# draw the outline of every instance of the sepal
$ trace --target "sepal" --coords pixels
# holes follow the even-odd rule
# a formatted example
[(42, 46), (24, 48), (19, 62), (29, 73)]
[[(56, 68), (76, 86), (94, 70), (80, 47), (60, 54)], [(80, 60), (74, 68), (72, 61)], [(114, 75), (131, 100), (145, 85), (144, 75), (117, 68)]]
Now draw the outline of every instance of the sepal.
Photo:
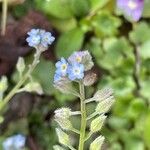
[(56, 132), (58, 137), (59, 143), (65, 145), (65, 146), (69, 146), (70, 144), (70, 140), (68, 134), (67, 134), (59, 128), (56, 128)]
[(59, 117), (55, 118), (55, 120), (59, 125), (62, 129), (67, 130), (71, 130), (73, 127), (71, 121), (69, 119), (61, 118), (57, 118)]
[(64, 148), (58, 145), (54, 145), (53, 148), (55, 150), (66, 150)]
[(104, 115), (100, 115), (100, 116), (94, 119), (91, 123), (90, 127), (90, 131), (93, 133), (101, 130), (102, 127), (106, 118), (106, 116)]
[(104, 113), (108, 112), (111, 107), (113, 104), (115, 100), (113, 96), (112, 96), (108, 98), (107, 99), (100, 102), (98, 104), (95, 110), (98, 114)]
[(100, 136), (98, 137), (92, 142), (90, 146), (90, 150), (101, 150), (102, 145), (105, 139), (105, 137), (104, 136)]
[(113, 95), (113, 90), (110, 88), (104, 88), (106, 89), (99, 90), (94, 94), (93, 99), (98, 102), (105, 100)]
[(54, 82), (54, 87), (60, 91), (61, 92), (65, 94), (69, 94), (78, 95), (78, 94), (73, 87), (71, 81), (70, 81), (66, 78), (65, 78), (61, 79), (61, 80), (56, 82), (55, 84)]
[(22, 88), (17, 91), (20, 92), (24, 92), (22, 91), (31, 92), (35, 92), (40, 95), (44, 94), (43, 93), (43, 90), (41, 86), (38, 82), (31, 82), (27, 84)]
[(55, 112), (55, 118), (64, 118), (65, 119), (70, 117), (72, 113), (70, 108), (60, 108), (56, 110), (55, 110), (54, 114)]
[(87, 73), (84, 78), (83, 80), (83, 84), (86, 86), (90, 86), (94, 84), (97, 78), (97, 77), (95, 73)]

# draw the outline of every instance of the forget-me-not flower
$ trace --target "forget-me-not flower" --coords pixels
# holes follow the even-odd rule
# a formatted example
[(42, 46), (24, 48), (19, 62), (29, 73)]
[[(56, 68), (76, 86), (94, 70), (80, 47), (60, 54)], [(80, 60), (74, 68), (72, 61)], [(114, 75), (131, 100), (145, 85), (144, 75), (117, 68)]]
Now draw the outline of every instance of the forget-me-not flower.
[(72, 63), (74, 64), (70, 64), (68, 68), (68, 78), (73, 81), (74, 80), (79, 79), (83, 79), (84, 75), (84, 65), (82, 64), (76, 63)]
[(26, 40), (27, 41), (29, 46), (37, 48), (38, 47), (44, 47), (42, 48), (47, 49), (49, 44), (50, 46), (55, 39), (50, 32), (46, 32), (45, 30), (39, 29), (32, 29), (31, 31), (27, 33), (29, 35)]
[(79, 52), (74, 52), (68, 59), (69, 62), (71, 63), (75, 62), (80, 63), (82, 62), (82, 59), (84, 55), (84, 51), (77, 51)]
[(68, 67), (68, 62), (62, 57), (60, 61), (57, 62), (55, 66), (56, 66), (57, 70), (56, 68), (56, 74), (63, 76), (66, 76)]
[(3, 142), (3, 149), (6, 150), (22, 150), (24, 148), (26, 139), (25, 136), (24, 136), (20, 134), (16, 135), (15, 135), (8, 138)]
[(131, 21), (135, 21), (135, 22), (139, 20), (141, 18), (143, 10), (144, 4), (144, 0), (117, 0), (117, 6), (120, 11), (121, 9), (121, 11), (125, 16), (125, 17)]

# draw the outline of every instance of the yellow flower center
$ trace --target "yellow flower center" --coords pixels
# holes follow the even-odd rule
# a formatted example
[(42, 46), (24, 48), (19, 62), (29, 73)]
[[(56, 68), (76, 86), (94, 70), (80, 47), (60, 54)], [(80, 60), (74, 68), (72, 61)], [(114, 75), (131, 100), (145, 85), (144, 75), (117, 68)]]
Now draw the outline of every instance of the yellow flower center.
[(135, 1), (131, 0), (128, 2), (129, 9), (130, 8), (131, 9), (135, 9), (137, 7), (137, 3)]
[(77, 58), (76, 56), (76, 60), (77, 62), (81, 62), (81, 57), (78, 56)]
[(67, 65), (65, 64), (63, 64), (61, 68), (63, 69), (61, 70), (66, 70), (67, 69)]
[(80, 72), (80, 70), (78, 69), (76, 69), (74, 70), (76, 74), (79, 74)]

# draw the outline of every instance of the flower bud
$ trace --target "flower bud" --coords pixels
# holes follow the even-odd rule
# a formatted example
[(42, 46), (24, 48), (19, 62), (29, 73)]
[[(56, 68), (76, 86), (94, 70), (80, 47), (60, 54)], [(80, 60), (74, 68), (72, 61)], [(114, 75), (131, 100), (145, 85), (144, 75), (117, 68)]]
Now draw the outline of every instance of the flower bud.
[(60, 118), (56, 117), (58, 118), (55, 118), (55, 121), (59, 124), (61, 128), (65, 130), (69, 130), (72, 129), (72, 125), (70, 120), (68, 119)]
[(0, 116), (0, 125), (4, 120), (3, 116)]
[(94, 84), (95, 82), (97, 77), (95, 73), (90, 73), (86, 74), (83, 80), (84, 85), (86, 86), (90, 86)]
[(56, 132), (60, 143), (66, 146), (70, 145), (70, 140), (68, 135), (59, 128), (56, 128)]
[(92, 60), (92, 57), (88, 51), (87, 50), (82, 52), (85, 54), (83, 54), (82, 63), (84, 65), (85, 69), (85, 71), (87, 71), (91, 69), (92, 68), (94, 64)]
[(25, 69), (25, 65), (24, 58), (23, 57), (19, 57), (17, 63), (16, 67), (20, 75), (22, 74)]
[(102, 101), (110, 97), (111, 95), (112, 97), (113, 91), (111, 88), (104, 88), (106, 89), (99, 90), (95, 93), (93, 99), (94, 97), (95, 101), (100, 102), (98, 101)]
[(66, 150), (64, 148), (58, 145), (54, 145), (53, 148), (55, 150)]
[(28, 85), (24, 85), (26, 86), (18, 91), (20, 92), (24, 91), (29, 92), (35, 92), (40, 95), (44, 94), (43, 93), (43, 91), (41, 85), (37, 82), (32, 82), (30, 83), (26, 84)]
[(3, 76), (2, 75), (0, 82), (0, 92), (3, 93), (7, 90), (8, 86), (8, 82), (7, 77)]
[(55, 111), (55, 118), (62, 118), (66, 119), (70, 117), (71, 115), (71, 109), (67, 108), (61, 108), (56, 110)]
[(104, 136), (100, 136), (98, 137), (92, 142), (90, 146), (90, 150), (101, 150), (101, 147), (105, 139)]
[(54, 87), (60, 91), (61, 92), (65, 94), (73, 94), (75, 92), (70, 81), (68, 79), (64, 78), (65, 79), (62, 79), (54, 84)]
[(98, 104), (95, 111), (100, 114), (103, 113), (104, 113), (108, 112), (114, 102), (115, 101), (113, 96), (112, 96), (108, 98), (107, 99), (100, 102)]
[(100, 116), (96, 118), (91, 122), (90, 129), (92, 133), (96, 132), (100, 130), (101, 130), (102, 127), (106, 118), (106, 116), (104, 115), (100, 115)]

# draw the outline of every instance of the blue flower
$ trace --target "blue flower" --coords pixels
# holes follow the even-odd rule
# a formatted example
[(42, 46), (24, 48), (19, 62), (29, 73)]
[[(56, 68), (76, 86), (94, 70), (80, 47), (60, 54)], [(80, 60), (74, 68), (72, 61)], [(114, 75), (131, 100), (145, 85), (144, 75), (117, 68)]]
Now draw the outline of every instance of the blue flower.
[(9, 149), (14, 150), (21, 150), (25, 145), (26, 138), (22, 135), (18, 134), (19, 135), (15, 135), (8, 138), (3, 142), (3, 149), (6, 150), (11, 150)]
[(131, 21), (135, 21), (135, 22), (139, 20), (142, 16), (144, 5), (144, 0), (117, 0), (117, 6), (119, 10), (121, 10), (126, 18)]
[(45, 32), (42, 36), (42, 42), (41, 42), (44, 47), (48, 47), (48, 45), (51, 45), (55, 39), (50, 32)]
[(54, 83), (55, 83), (61, 80), (62, 79), (61, 75), (60, 75), (56, 73), (55, 72), (54, 79)]
[(79, 79), (83, 79), (84, 75), (84, 65), (82, 64), (76, 63), (72, 63), (74, 64), (70, 64), (68, 68), (68, 72), (67, 70), (68, 74), (68, 78), (73, 81), (74, 80)]
[(84, 51), (80, 51), (78, 52), (74, 52), (68, 59), (69, 62), (71, 63), (75, 62), (80, 63), (82, 62), (82, 59), (84, 55)]
[(56, 70), (56, 74), (57, 74), (64, 77), (65, 75), (66, 77), (68, 67), (68, 63), (62, 56), (61, 60), (56, 63), (56, 65), (55, 65), (57, 69)]
[(37, 48), (38, 47), (44, 47), (42, 48), (47, 49), (49, 44), (50, 46), (55, 39), (51, 34), (50, 32), (46, 32), (45, 30), (39, 29), (32, 29), (31, 31), (27, 33), (29, 35), (26, 40), (27, 41), (29, 46)]

